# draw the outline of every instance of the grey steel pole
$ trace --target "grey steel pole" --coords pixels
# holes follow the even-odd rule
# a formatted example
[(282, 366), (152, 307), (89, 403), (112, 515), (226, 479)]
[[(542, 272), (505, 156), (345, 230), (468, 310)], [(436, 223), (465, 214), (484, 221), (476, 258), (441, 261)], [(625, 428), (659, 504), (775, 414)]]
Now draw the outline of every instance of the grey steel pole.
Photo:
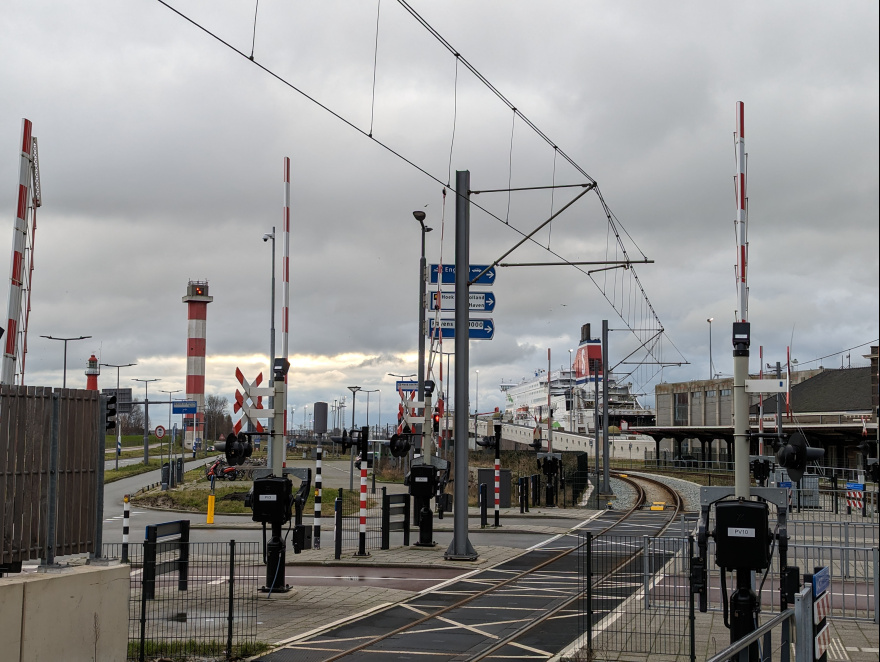
[[(271, 235), (267, 236), (271, 239), (272, 246), (271, 267), (271, 289), (270, 312), (270, 339), (269, 376), (268, 387), (274, 388), (275, 331), (275, 274), (276, 270), (275, 255), (275, 226), (273, 226)], [(274, 453), (273, 434), (275, 429), (273, 416), (268, 418), (267, 425), (268, 438), (267, 449), (267, 466), (271, 467), (274, 466)], [(274, 396), (268, 396), (268, 407), (271, 411), (274, 407)]]
[(603, 492), (607, 494), (611, 493), (610, 485), (609, 466), (609, 438), (608, 401), (608, 382), (609, 378), (608, 365), (608, 320), (603, 320), (602, 327), (602, 353), (603, 375), (603, 414), (602, 418), (603, 438)]
[(750, 324), (746, 322), (734, 322), (733, 327), (733, 348), (734, 380), (733, 389), (734, 441), (735, 497), (748, 499), (750, 494), (749, 483), (749, 442), (748, 431), (749, 427), (748, 396), (745, 390), (745, 383), (748, 373), (750, 334)]
[(159, 378), (145, 379), (134, 378), (132, 381), (137, 381), (145, 383), (144, 421), (143, 447), (144, 451), (144, 465), (149, 465), (149, 411), (148, 388), (148, 383), (161, 380)]
[(454, 518), (454, 533), (453, 538), (445, 554), (445, 558), (451, 560), (476, 560), (479, 556), (468, 539), (468, 470), (469, 448), (468, 438), (469, 348), (469, 290), (468, 285), (469, 263), (469, 215), (470, 171), (456, 171), (455, 295), (455, 356), (456, 360), (454, 434), (455, 451)]
[[(418, 367), (417, 372), (418, 386), (417, 397), (418, 401), (423, 402), (424, 398), (425, 345), (425, 273), (426, 269), (425, 246), (425, 237), (426, 231), (424, 223), (425, 213), (421, 211), (414, 211), (413, 215), (420, 225), (421, 244), (418, 285), (419, 289), (418, 304)], [(419, 422), (424, 418), (424, 407), (417, 409), (416, 426), (415, 433), (422, 433), (424, 428), (423, 423)], [(421, 441), (424, 447), (424, 436)]]
[[(355, 427), (355, 415), (356, 393), (361, 388), (357, 386), (352, 386), (348, 389), (352, 392), (353, 399), (352, 404), (352, 417), (351, 434), (353, 434)], [(354, 454), (356, 448), (352, 445), (350, 451), (350, 482), (349, 489), (353, 491)]]

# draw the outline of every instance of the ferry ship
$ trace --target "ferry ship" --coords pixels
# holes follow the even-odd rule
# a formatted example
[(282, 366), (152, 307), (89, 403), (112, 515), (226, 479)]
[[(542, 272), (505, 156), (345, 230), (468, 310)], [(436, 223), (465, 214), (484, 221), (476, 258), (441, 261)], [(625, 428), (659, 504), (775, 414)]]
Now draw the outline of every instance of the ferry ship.
[[(581, 433), (593, 434), (595, 430), (595, 397), (598, 388), (600, 403), (600, 417), (603, 382), (606, 378), (601, 359), (601, 340), (590, 338), (590, 324), (584, 324), (581, 329), (581, 339), (571, 369), (537, 370), (533, 376), (518, 383), (502, 382), (500, 389), (505, 393), (508, 412), (516, 424), (534, 425), (536, 421), (546, 420), (548, 413), (548, 388), (554, 423), (559, 427)], [(608, 407), (609, 425), (625, 430), (630, 426), (655, 425), (655, 412), (641, 405), (632, 390), (632, 383), (621, 383), (615, 380), (613, 374), (608, 374)]]

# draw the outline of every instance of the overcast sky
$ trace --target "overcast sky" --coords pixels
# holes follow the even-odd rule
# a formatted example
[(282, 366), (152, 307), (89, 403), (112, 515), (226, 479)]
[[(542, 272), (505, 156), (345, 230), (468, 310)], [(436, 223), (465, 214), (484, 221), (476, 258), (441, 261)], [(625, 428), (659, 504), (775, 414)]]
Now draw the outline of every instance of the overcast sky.
[[(106, 1), (7, 0), (0, 9), (0, 204), (0, 255), (10, 255), (22, 117), (32, 120), (39, 143), (43, 198), (38, 220), (26, 384), (61, 386), (63, 346), (39, 336), (93, 336), (69, 345), (67, 384), (84, 388), (86, 360), (94, 352), (104, 363), (138, 363), (121, 372), (122, 385), (144, 389), (131, 378), (158, 378), (149, 391), (185, 389), (186, 307), (181, 301), (189, 279), (209, 281), (206, 392), (234, 399), (236, 365), (251, 379), (268, 366), (271, 252), (261, 235), (282, 224), (282, 157), (292, 161), (290, 404), (299, 423), (306, 404), (349, 397), (349, 384), (382, 391), (371, 396), (371, 424), (381, 404), (385, 423), (397, 412), (392, 376), (416, 371), (419, 227), (411, 211), (426, 211), (428, 262), (454, 260), (454, 196), (443, 205), (442, 186), (154, 0)], [(766, 362), (784, 361), (787, 345), (803, 367), (859, 365), (878, 335), (878, 8), (877, 2), (617, 3), (412, 1), (413, 8), (556, 145), (597, 181), (633, 258), (654, 260), (635, 269), (665, 333), (661, 357), (682, 367), (646, 366), (629, 378), (651, 404), (655, 383), (708, 378), (711, 316), (715, 371), (732, 375), (730, 328), (735, 312), (735, 103), (744, 101), (749, 172), (750, 320), (752, 324), (751, 371), (759, 370), (758, 345)], [(443, 182), (468, 169), (473, 190), (582, 183), (585, 178), (541, 140), (396, 2), (388, 0), (377, 2), (260, 2), (254, 34), (254, 2), (176, 1), (169, 3), (271, 71)], [(471, 399), (479, 368), (479, 409), (504, 406), (498, 383), (530, 376), (553, 353), (553, 367), (566, 366), (583, 324), (625, 326), (597, 285), (571, 267), (499, 269), (494, 340), (471, 342)], [(618, 259), (598, 196), (589, 193), (536, 238), (567, 260)], [(490, 211), (526, 233), (575, 195), (573, 189), (475, 197)], [(481, 210), (472, 210), (471, 262), (492, 262), (521, 236)], [(611, 363), (620, 362), (633, 348), (634, 335), (611, 332)], [(508, 261), (549, 261), (554, 256), (533, 245), (515, 252)], [(104, 369), (99, 386), (115, 387), (116, 372)], [(280, 352), (281, 241), (277, 244)], [(357, 399), (357, 425), (364, 424), (364, 395)]]

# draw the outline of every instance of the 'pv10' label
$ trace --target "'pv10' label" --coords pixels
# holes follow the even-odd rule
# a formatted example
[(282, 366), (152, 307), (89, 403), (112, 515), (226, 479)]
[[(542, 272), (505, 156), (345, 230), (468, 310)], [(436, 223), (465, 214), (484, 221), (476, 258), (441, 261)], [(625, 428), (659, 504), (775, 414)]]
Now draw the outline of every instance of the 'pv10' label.
[(415, 477), (415, 482), (428, 482), (428, 477)]
[(259, 500), (262, 501), (277, 501), (277, 495), (273, 494), (262, 494), (260, 495), (259, 496)]
[(728, 527), (728, 537), (743, 537), (754, 538), (756, 529), (750, 528)]

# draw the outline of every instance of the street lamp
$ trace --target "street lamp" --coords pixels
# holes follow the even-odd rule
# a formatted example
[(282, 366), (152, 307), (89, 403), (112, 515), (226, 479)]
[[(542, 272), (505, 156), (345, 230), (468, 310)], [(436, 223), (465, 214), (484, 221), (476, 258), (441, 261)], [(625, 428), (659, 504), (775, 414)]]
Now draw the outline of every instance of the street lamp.
[[(183, 389), (178, 389), (174, 390), (160, 390), (160, 392), (169, 393), (168, 416), (168, 427), (166, 431), (170, 433), (171, 429), (172, 403), (171, 402), (173, 393), (181, 392)], [(174, 441), (173, 437), (168, 437), (170, 438), (169, 447), (169, 461), (173, 453), (173, 445)], [(161, 461), (161, 454), (160, 456), (160, 463)]]
[[(349, 386), (348, 388), (352, 393), (353, 398), (352, 405), (352, 418), (351, 433), (353, 436), (355, 424), (355, 415), (356, 393), (362, 388), (358, 386)], [(354, 450), (354, 445), (351, 446), (350, 461), (350, 490), (353, 490)], [(364, 461), (366, 458), (362, 458)]]
[(132, 381), (144, 382), (145, 386), (144, 426), (143, 440), (144, 448), (144, 465), (149, 465), (149, 436), (148, 399), (148, 383), (161, 380), (159, 378), (147, 379), (143, 379), (133, 378)]
[(712, 357), (712, 322), (715, 318), (711, 317), (707, 319), (709, 326), (709, 357), (710, 377), (711, 381), (714, 377), (714, 369)]
[(64, 341), (64, 352), (63, 383), (62, 388), (66, 388), (66, 378), (67, 356), (67, 344), (69, 341), (73, 341), (91, 338), (93, 336), (85, 336), (65, 338), (55, 337), (47, 335), (41, 335), (41, 337), (53, 340)]
[[(120, 381), (120, 367), (128, 367), (136, 365), (136, 363), (122, 364), (113, 364), (101, 363), (100, 365), (108, 367), (115, 367), (117, 370), (117, 381), (116, 394), (117, 400), (119, 399)], [(119, 457), (121, 453), (121, 425), (117, 422), (116, 428), (117, 434), (116, 460), (114, 468), (118, 470)], [(121, 403), (116, 406), (120, 407)]]
[(370, 395), (368, 394), (375, 392), (379, 393), (381, 391), (378, 389), (374, 389), (372, 390), (363, 390), (362, 392), (367, 394), (366, 417), (366, 424), (369, 429), (369, 409)]
[[(270, 233), (263, 234), (262, 238), (265, 243), (271, 240), (272, 244), (271, 269), (271, 288), (270, 311), (270, 353), (269, 360), (270, 372), (268, 385), (271, 389), (274, 385), (274, 370), (273, 370), (275, 355), (275, 225)], [(273, 431), (273, 418), (269, 417), (267, 424), (267, 428), (268, 436), (270, 441), (267, 445), (267, 465), (272, 466), (273, 459), (272, 446), (271, 442)], [(274, 396), (269, 396), (268, 401), (268, 406), (270, 410), (274, 408)]]
[(476, 370), (475, 399), (474, 427), (474, 441), (476, 445), (477, 437), (478, 413), (479, 409), (478, 404), (479, 378), (479, 370)]
[[(425, 211), (418, 210), (413, 212), (414, 217), (420, 225), (421, 231), (421, 247), (419, 267), (418, 334), (418, 392), (417, 396), (419, 401), (424, 401), (425, 340), (425, 314), (426, 304), (425, 300), (426, 278), (425, 235), (433, 229), (423, 224), (426, 217)], [(424, 410), (420, 407), (419, 411), (424, 417)], [(418, 424), (417, 432), (421, 431), (421, 424)]]
[[(373, 390), (363, 390), (367, 395), (366, 422), (367, 431), (369, 436), (369, 409), (370, 393), (375, 392), (380, 392), (378, 388)], [(376, 463), (375, 453), (373, 453), (373, 459), (372, 484), (371, 493), (375, 494), (375, 482), (376, 468), (375, 461)], [(373, 451), (372, 443), (369, 451)], [(361, 458), (362, 462), (366, 461), (366, 458)]]

